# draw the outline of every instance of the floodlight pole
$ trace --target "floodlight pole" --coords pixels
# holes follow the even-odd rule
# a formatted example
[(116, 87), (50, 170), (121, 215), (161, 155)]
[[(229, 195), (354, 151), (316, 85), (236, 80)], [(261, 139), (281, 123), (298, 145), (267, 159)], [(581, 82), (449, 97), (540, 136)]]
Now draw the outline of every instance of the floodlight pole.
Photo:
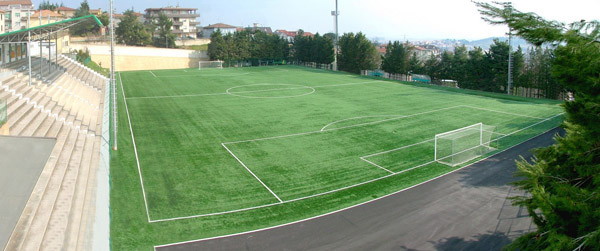
[[(512, 30), (509, 25), (508, 42), (508, 57), (509, 55), (508, 62), (508, 71), (507, 90), (507, 94), (511, 96), (511, 90), (513, 82), (512, 71), (513, 58), (512, 57), (512, 46), (511, 42), (512, 34)], [(509, 15), (511, 14), (512, 10), (512, 3), (510, 2), (506, 2), (505, 5), (509, 10)]]
[(334, 40), (335, 46), (334, 65), (334, 70), (337, 71), (338, 61), (338, 55), (339, 47), (338, 43), (339, 39), (338, 28), (338, 18), (339, 14), (338, 7), (338, 2), (339, 1), (335, 0), (335, 5), (336, 7), (335, 12), (331, 12), (333, 13), (331, 14), (335, 16), (335, 42)]
[[(31, 64), (32, 66), (31, 55), (31, 39), (30, 20), (30, 8), (28, 8), (28, 17), (27, 21), (28, 35), (27, 51), (28, 55), (28, 64), (29, 82), (29, 86), (33, 85), (32, 84), (32, 71)], [(9, 57), (10, 59), (10, 54)]]
[(117, 151), (117, 102), (116, 93), (117, 93), (115, 77), (115, 70), (114, 35), (114, 31), (113, 8), (113, 0), (110, 0), (110, 21), (109, 25), (110, 29), (110, 44), (111, 62), (110, 77), (110, 81), (112, 92), (112, 103), (113, 103), (112, 107), (113, 123), (113, 150)]

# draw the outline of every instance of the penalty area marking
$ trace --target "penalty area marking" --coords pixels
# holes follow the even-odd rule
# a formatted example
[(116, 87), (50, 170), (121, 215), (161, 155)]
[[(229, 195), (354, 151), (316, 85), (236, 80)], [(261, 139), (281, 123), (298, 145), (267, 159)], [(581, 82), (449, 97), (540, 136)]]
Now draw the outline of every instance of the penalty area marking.
[[(219, 212), (186, 216), (175, 217), (149, 221), (149, 223), (173, 221), (180, 220), (197, 218), (209, 216), (222, 215), (232, 213), (243, 212), (251, 210), (264, 208), (312, 198), (329, 194), (352, 188), (371, 183), (413, 170), (425, 166), (432, 164), (437, 161), (430, 161), (416, 166), (397, 172), (393, 172), (387, 175), (376, 178), (351, 185), (303, 197), (288, 200), (284, 200), (280, 202), (245, 208)], [(506, 137), (547, 121), (564, 114), (562, 113), (548, 118), (507, 134), (495, 140)], [(366, 158), (394, 151), (430, 141), (434, 140), (432, 139), (410, 145), (374, 154), (363, 156), (362, 161)], [(456, 169), (459, 170), (498, 154), (518, 145), (517, 144), (502, 150), (489, 156), (485, 157), (463, 167)], [(442, 177), (455, 171), (450, 172), (431, 179), (420, 184)], [(419, 184), (400, 190), (399, 192), (420, 185)], [(520, 143), (525, 142), (537, 136), (535, 135)], [(308, 133), (304, 133), (302, 134), (293, 134), (296, 135), (304, 135)], [(321, 133), (320, 131), (312, 132), (313, 133)], [(229, 143), (220, 143), (224, 145)], [(229, 142), (233, 144), (237, 142)]]
[(222, 143), (221, 145), (240, 163), (248, 172), (264, 186), (279, 202), (283, 202), (264, 182), (259, 178), (242, 162), (226, 145)]
[[(246, 234), (259, 232), (283, 227), (316, 219), (331, 215), (377, 201), (403, 192), (438, 179), (439, 179), (483, 161), (487, 159), (509, 150), (530, 140), (555, 129), (556, 127), (529, 138), (518, 144), (516, 144), (491, 155), (464, 166), (430, 179), (408, 187), (402, 189), (392, 193), (357, 204), (333, 211), (319, 215), (291, 222), (269, 227), (237, 233), (211, 237), (198, 239), (153, 246), (154, 249), (179, 245), (225, 238), (243, 235)], [(543, 120), (545, 121), (564, 114), (562, 113)], [(383, 177), (389, 177), (394, 175), (392, 174)], [(286, 203), (287, 201), (282, 202)]]
[(152, 71), (148, 71), (156, 78), (158, 78)]

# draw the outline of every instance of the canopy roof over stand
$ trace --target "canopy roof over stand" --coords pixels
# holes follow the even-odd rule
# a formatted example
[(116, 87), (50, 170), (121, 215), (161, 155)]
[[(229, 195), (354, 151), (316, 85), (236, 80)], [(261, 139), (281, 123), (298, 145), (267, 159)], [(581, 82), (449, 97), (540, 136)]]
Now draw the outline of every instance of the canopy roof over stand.
[(23, 43), (33, 41), (39, 41), (51, 36), (56, 33), (60, 32), (73, 26), (81, 23), (88, 22), (94, 22), (101, 27), (103, 27), (102, 23), (99, 20), (95, 15), (88, 15), (86, 16), (69, 19), (57, 22), (15, 31), (2, 34), (0, 34), (0, 43)]
[[(29, 28), (6, 33), (0, 35), (0, 45), (4, 44), (8, 44), (10, 49), (10, 44), (27, 44), (28, 69), (29, 75), (29, 85), (32, 85), (32, 79), (31, 46), (31, 42), (40, 42), (40, 64), (38, 78), (45, 82), (50, 82), (53, 80), (48, 76), (51, 76), (52, 68), (54, 68), (56, 72), (62, 68), (58, 64), (58, 39), (59, 33), (66, 30), (75, 25), (91, 22), (103, 27), (102, 23), (98, 19), (95, 15), (88, 15), (82, 17), (74, 18)], [(48, 41), (48, 48), (49, 52), (48, 61), (48, 74), (44, 77), (42, 61), (43, 63), (42, 48), (42, 43), (44, 40)], [(55, 45), (56, 50), (54, 67), (52, 67), (51, 50), (50, 42), (53, 37), (56, 40)]]

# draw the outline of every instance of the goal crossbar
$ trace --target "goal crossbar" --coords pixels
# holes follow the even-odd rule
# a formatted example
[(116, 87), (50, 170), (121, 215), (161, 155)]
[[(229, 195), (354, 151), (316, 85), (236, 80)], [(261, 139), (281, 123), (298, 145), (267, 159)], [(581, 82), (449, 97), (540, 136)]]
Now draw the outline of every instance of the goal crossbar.
[(436, 161), (447, 165), (454, 166), (464, 163), (490, 151), (492, 149), (489, 145), (491, 141), (491, 137), (495, 126), (487, 126), (480, 122), (472, 125), (435, 135), (434, 142), (434, 161)]
[(199, 61), (199, 64), (198, 69), (200, 70), (203, 68), (215, 68), (222, 69), (223, 61), (222, 61), (216, 60), (218, 61)]

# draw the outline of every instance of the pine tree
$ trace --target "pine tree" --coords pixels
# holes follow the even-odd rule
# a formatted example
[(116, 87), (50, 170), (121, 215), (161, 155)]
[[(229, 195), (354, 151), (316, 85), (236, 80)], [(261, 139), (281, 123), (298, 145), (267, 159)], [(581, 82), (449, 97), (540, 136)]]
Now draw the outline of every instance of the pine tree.
[(514, 199), (515, 203), (526, 208), (537, 227), (536, 231), (523, 235), (508, 247), (513, 250), (600, 250), (600, 244), (600, 22), (596, 21), (587, 22), (583, 20), (566, 26), (562, 23), (546, 20), (532, 13), (524, 13), (514, 9), (509, 4), (493, 3), (476, 3), (485, 21), (494, 24), (507, 24), (519, 36), (538, 46), (545, 44), (555, 47), (553, 64), (551, 69), (552, 75), (563, 86), (573, 92), (574, 100), (563, 104), (566, 114), (566, 119), (563, 126), (566, 131), (565, 137), (555, 136), (555, 145), (535, 150), (535, 160), (531, 162), (524, 160), (518, 161), (518, 176), (524, 178), (515, 184), (527, 192), (527, 196), (521, 196)]

